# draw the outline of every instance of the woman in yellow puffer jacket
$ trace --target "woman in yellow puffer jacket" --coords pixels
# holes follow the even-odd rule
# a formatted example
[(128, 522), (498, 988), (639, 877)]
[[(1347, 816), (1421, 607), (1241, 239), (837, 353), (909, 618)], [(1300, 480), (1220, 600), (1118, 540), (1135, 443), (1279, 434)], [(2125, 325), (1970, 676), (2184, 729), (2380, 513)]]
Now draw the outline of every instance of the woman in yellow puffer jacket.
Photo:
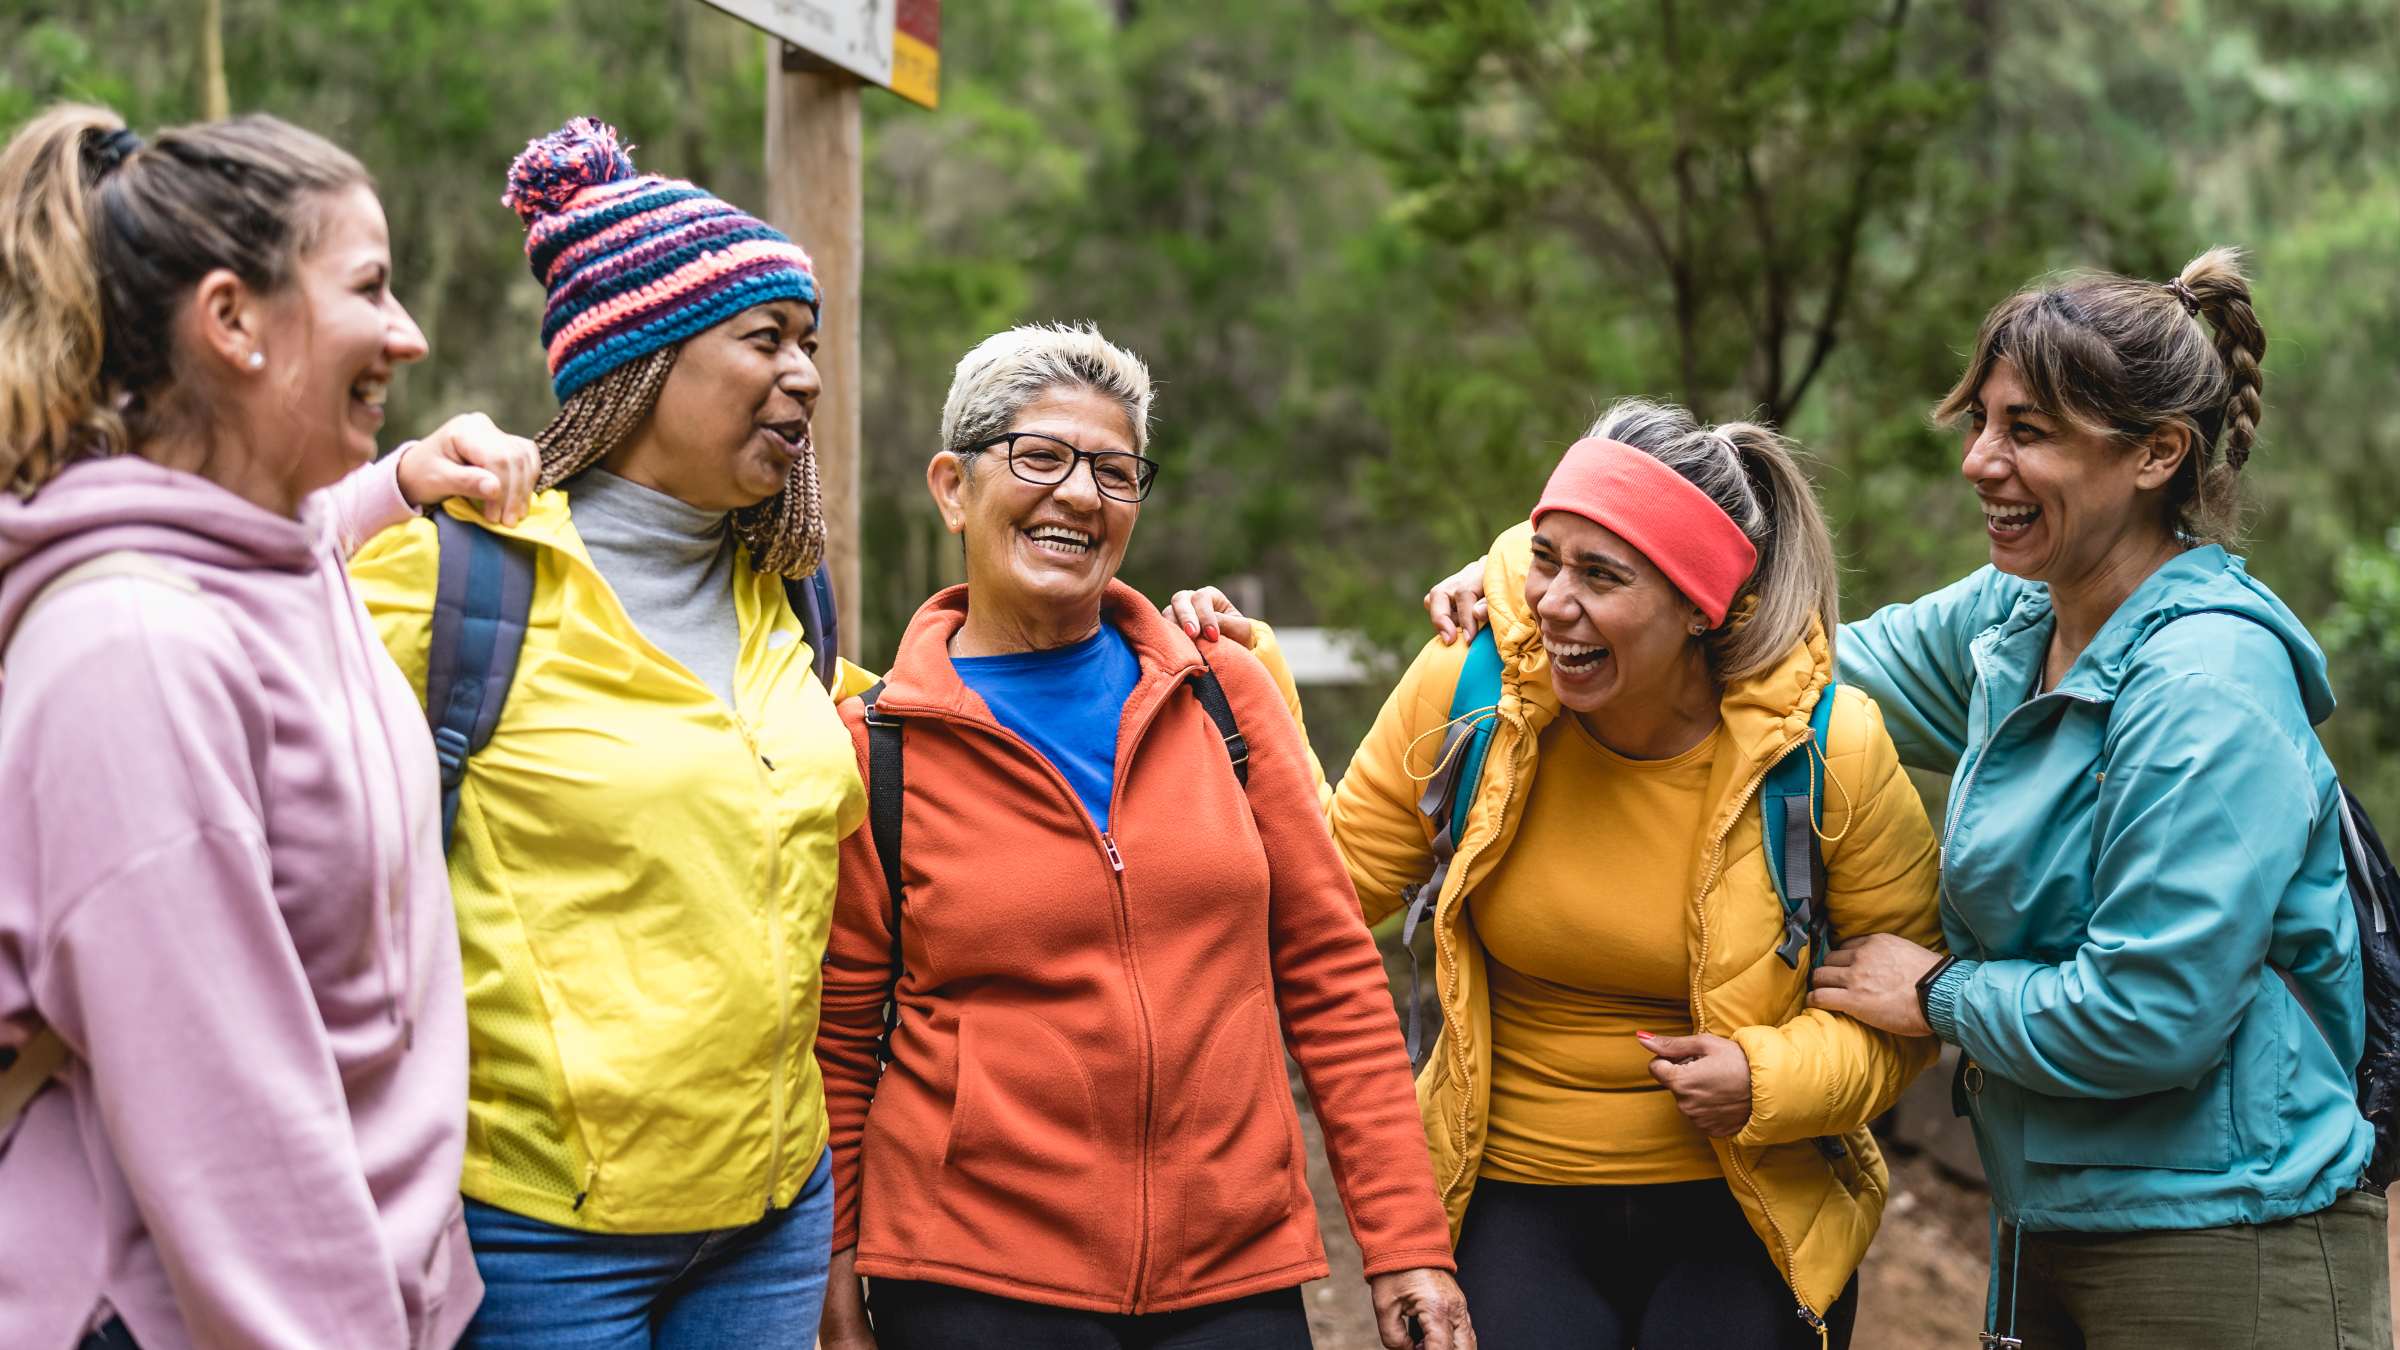
[[(1812, 954), (1779, 959), (1786, 918), (1764, 853), (1758, 793), (1771, 765), (1811, 750), (1810, 716), (1831, 680), (1836, 564), (1811, 488), (1781, 438), (1759, 425), (1700, 428), (1679, 408), (1619, 403), (1563, 459), (1531, 521), (1500, 536), (1484, 566), (1503, 673), (1491, 749), (1431, 916), (1442, 1031), (1418, 1082), (1422, 1115), (1459, 1249), (1460, 1274), (1484, 1346), (1771, 1347), (1846, 1343), (1855, 1310), (1854, 1276), (1886, 1201), (1886, 1171), (1866, 1126), (1935, 1055), (1932, 1041), (1898, 1037), (1805, 1005)], [(1935, 845), (1924, 813), (1871, 699), (1838, 689), (1821, 773), (1827, 910), (1838, 939), (1887, 931), (1937, 943)], [(1332, 826), (1371, 922), (1392, 913), (1433, 868), (1433, 834), (1418, 804), (1439, 753), (1467, 648), (1434, 641), (1408, 669), (1329, 801)], [(1174, 606), (1189, 628), (1248, 628), (1213, 592)]]

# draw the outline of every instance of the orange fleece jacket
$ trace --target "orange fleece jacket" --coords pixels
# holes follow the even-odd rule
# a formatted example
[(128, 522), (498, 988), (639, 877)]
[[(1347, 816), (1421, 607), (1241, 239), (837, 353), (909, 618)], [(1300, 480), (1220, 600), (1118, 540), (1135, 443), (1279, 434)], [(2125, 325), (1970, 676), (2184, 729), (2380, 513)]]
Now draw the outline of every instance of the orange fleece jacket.
[[(903, 970), (893, 1060), (878, 1082), (873, 1048), (890, 988), (889, 894), (868, 827), (845, 840), (818, 1044), (835, 1160), (835, 1251), (855, 1245), (860, 1274), (933, 1281), (1050, 1305), (1135, 1314), (1187, 1308), (1301, 1283), (1327, 1274), (1282, 1056), (1287, 1046), (1301, 1067), (1367, 1273), (1454, 1265), (1384, 971), (1318, 806), (1305, 750), (1274, 683), (1248, 651), (1215, 643), (1208, 653), (1250, 747), (1247, 796), (1191, 683), (1202, 657), (1136, 590), (1112, 582), (1102, 618), (1125, 634), (1143, 669), (1121, 719), (1110, 835), (1100, 833), (1067, 782), (961, 682), (946, 651), (968, 610), (963, 586), (928, 600), (905, 633), (880, 706), (905, 722)], [(869, 771), (863, 707), (844, 704), (863, 775)]]

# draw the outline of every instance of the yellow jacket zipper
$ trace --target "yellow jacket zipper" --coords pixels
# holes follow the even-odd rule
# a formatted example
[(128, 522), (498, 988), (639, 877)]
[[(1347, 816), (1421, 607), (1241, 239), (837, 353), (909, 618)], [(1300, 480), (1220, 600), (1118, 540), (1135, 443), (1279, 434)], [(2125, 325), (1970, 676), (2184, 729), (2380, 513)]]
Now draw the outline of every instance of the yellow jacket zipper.
[[(1727, 838), (1774, 764), (1806, 742), (1804, 738), (1788, 743), (1780, 753), (1765, 762), (1737, 796), (1735, 806), (1711, 841), (1710, 863), (1693, 898), (1693, 910), (1698, 925), (1699, 943), (1689, 996), (1695, 1036), (1709, 1034), (1702, 1003), (1700, 978), (1705, 975), (1710, 938), (1705, 900), (1721, 874)], [(1796, 1251), (1742, 1157), (1739, 1146), (1729, 1142), (1725, 1153), (1737, 1179), (1757, 1203), (1778, 1246), (1783, 1272), (1804, 1319), (1823, 1336), (1826, 1329), (1822, 1317), (1807, 1304), (1797, 1287)]]

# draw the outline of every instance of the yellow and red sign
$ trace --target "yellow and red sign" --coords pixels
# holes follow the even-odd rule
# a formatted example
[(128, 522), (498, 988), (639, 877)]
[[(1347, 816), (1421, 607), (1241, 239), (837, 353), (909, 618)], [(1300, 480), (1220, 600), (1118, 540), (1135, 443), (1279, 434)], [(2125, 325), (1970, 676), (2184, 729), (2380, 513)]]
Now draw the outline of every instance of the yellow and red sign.
[(939, 0), (705, 0), (710, 5), (742, 19), (814, 57), (929, 108), (938, 105), (939, 49)]
[(896, 93), (927, 108), (938, 107), (940, 0), (897, 0), (890, 88)]

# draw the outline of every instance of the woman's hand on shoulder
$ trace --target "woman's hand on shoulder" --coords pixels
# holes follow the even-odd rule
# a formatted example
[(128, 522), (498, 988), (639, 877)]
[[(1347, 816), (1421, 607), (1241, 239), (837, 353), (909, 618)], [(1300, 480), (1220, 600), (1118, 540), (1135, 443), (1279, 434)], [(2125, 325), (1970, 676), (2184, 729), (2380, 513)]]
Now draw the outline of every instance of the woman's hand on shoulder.
[(1386, 1350), (1472, 1350), (1476, 1343), (1463, 1294), (1451, 1272), (1432, 1267), (1419, 1267), (1370, 1277), (1369, 1283), (1380, 1339)]
[(1177, 590), (1161, 614), (1196, 640), (1216, 640), (1220, 635), (1248, 649), (1254, 645), (1255, 632), (1251, 619), (1243, 615), (1223, 592), (1212, 585), (1195, 590)]
[(420, 509), (458, 495), (477, 499), (487, 521), (510, 526), (524, 518), (540, 470), (540, 453), (534, 442), (502, 431), (482, 413), (468, 413), (452, 418), (425, 437), (404, 448), (395, 473), (406, 502)]
[(1661, 1037), (1638, 1031), (1637, 1040), (1654, 1056), (1648, 1067), (1653, 1077), (1671, 1093), (1679, 1110), (1704, 1134), (1713, 1138), (1732, 1138), (1747, 1125), (1754, 1110), (1749, 1059), (1740, 1045), (1730, 1039), (1704, 1034), (1685, 1037)]
[(1921, 1037), (1932, 1035), (1918, 998), (1917, 983), (1942, 959), (1936, 952), (1894, 934), (1871, 934), (1845, 941), (1827, 955), (1825, 964), (1812, 974), (1808, 1005), (1851, 1016), (1863, 1023), (1894, 1034)]
[(1433, 627), (1446, 645), (1462, 640), (1471, 640), (1488, 619), (1488, 606), (1483, 583), (1484, 561), (1479, 558), (1471, 561), (1457, 572), (1439, 582), (1424, 595), (1423, 602)]

